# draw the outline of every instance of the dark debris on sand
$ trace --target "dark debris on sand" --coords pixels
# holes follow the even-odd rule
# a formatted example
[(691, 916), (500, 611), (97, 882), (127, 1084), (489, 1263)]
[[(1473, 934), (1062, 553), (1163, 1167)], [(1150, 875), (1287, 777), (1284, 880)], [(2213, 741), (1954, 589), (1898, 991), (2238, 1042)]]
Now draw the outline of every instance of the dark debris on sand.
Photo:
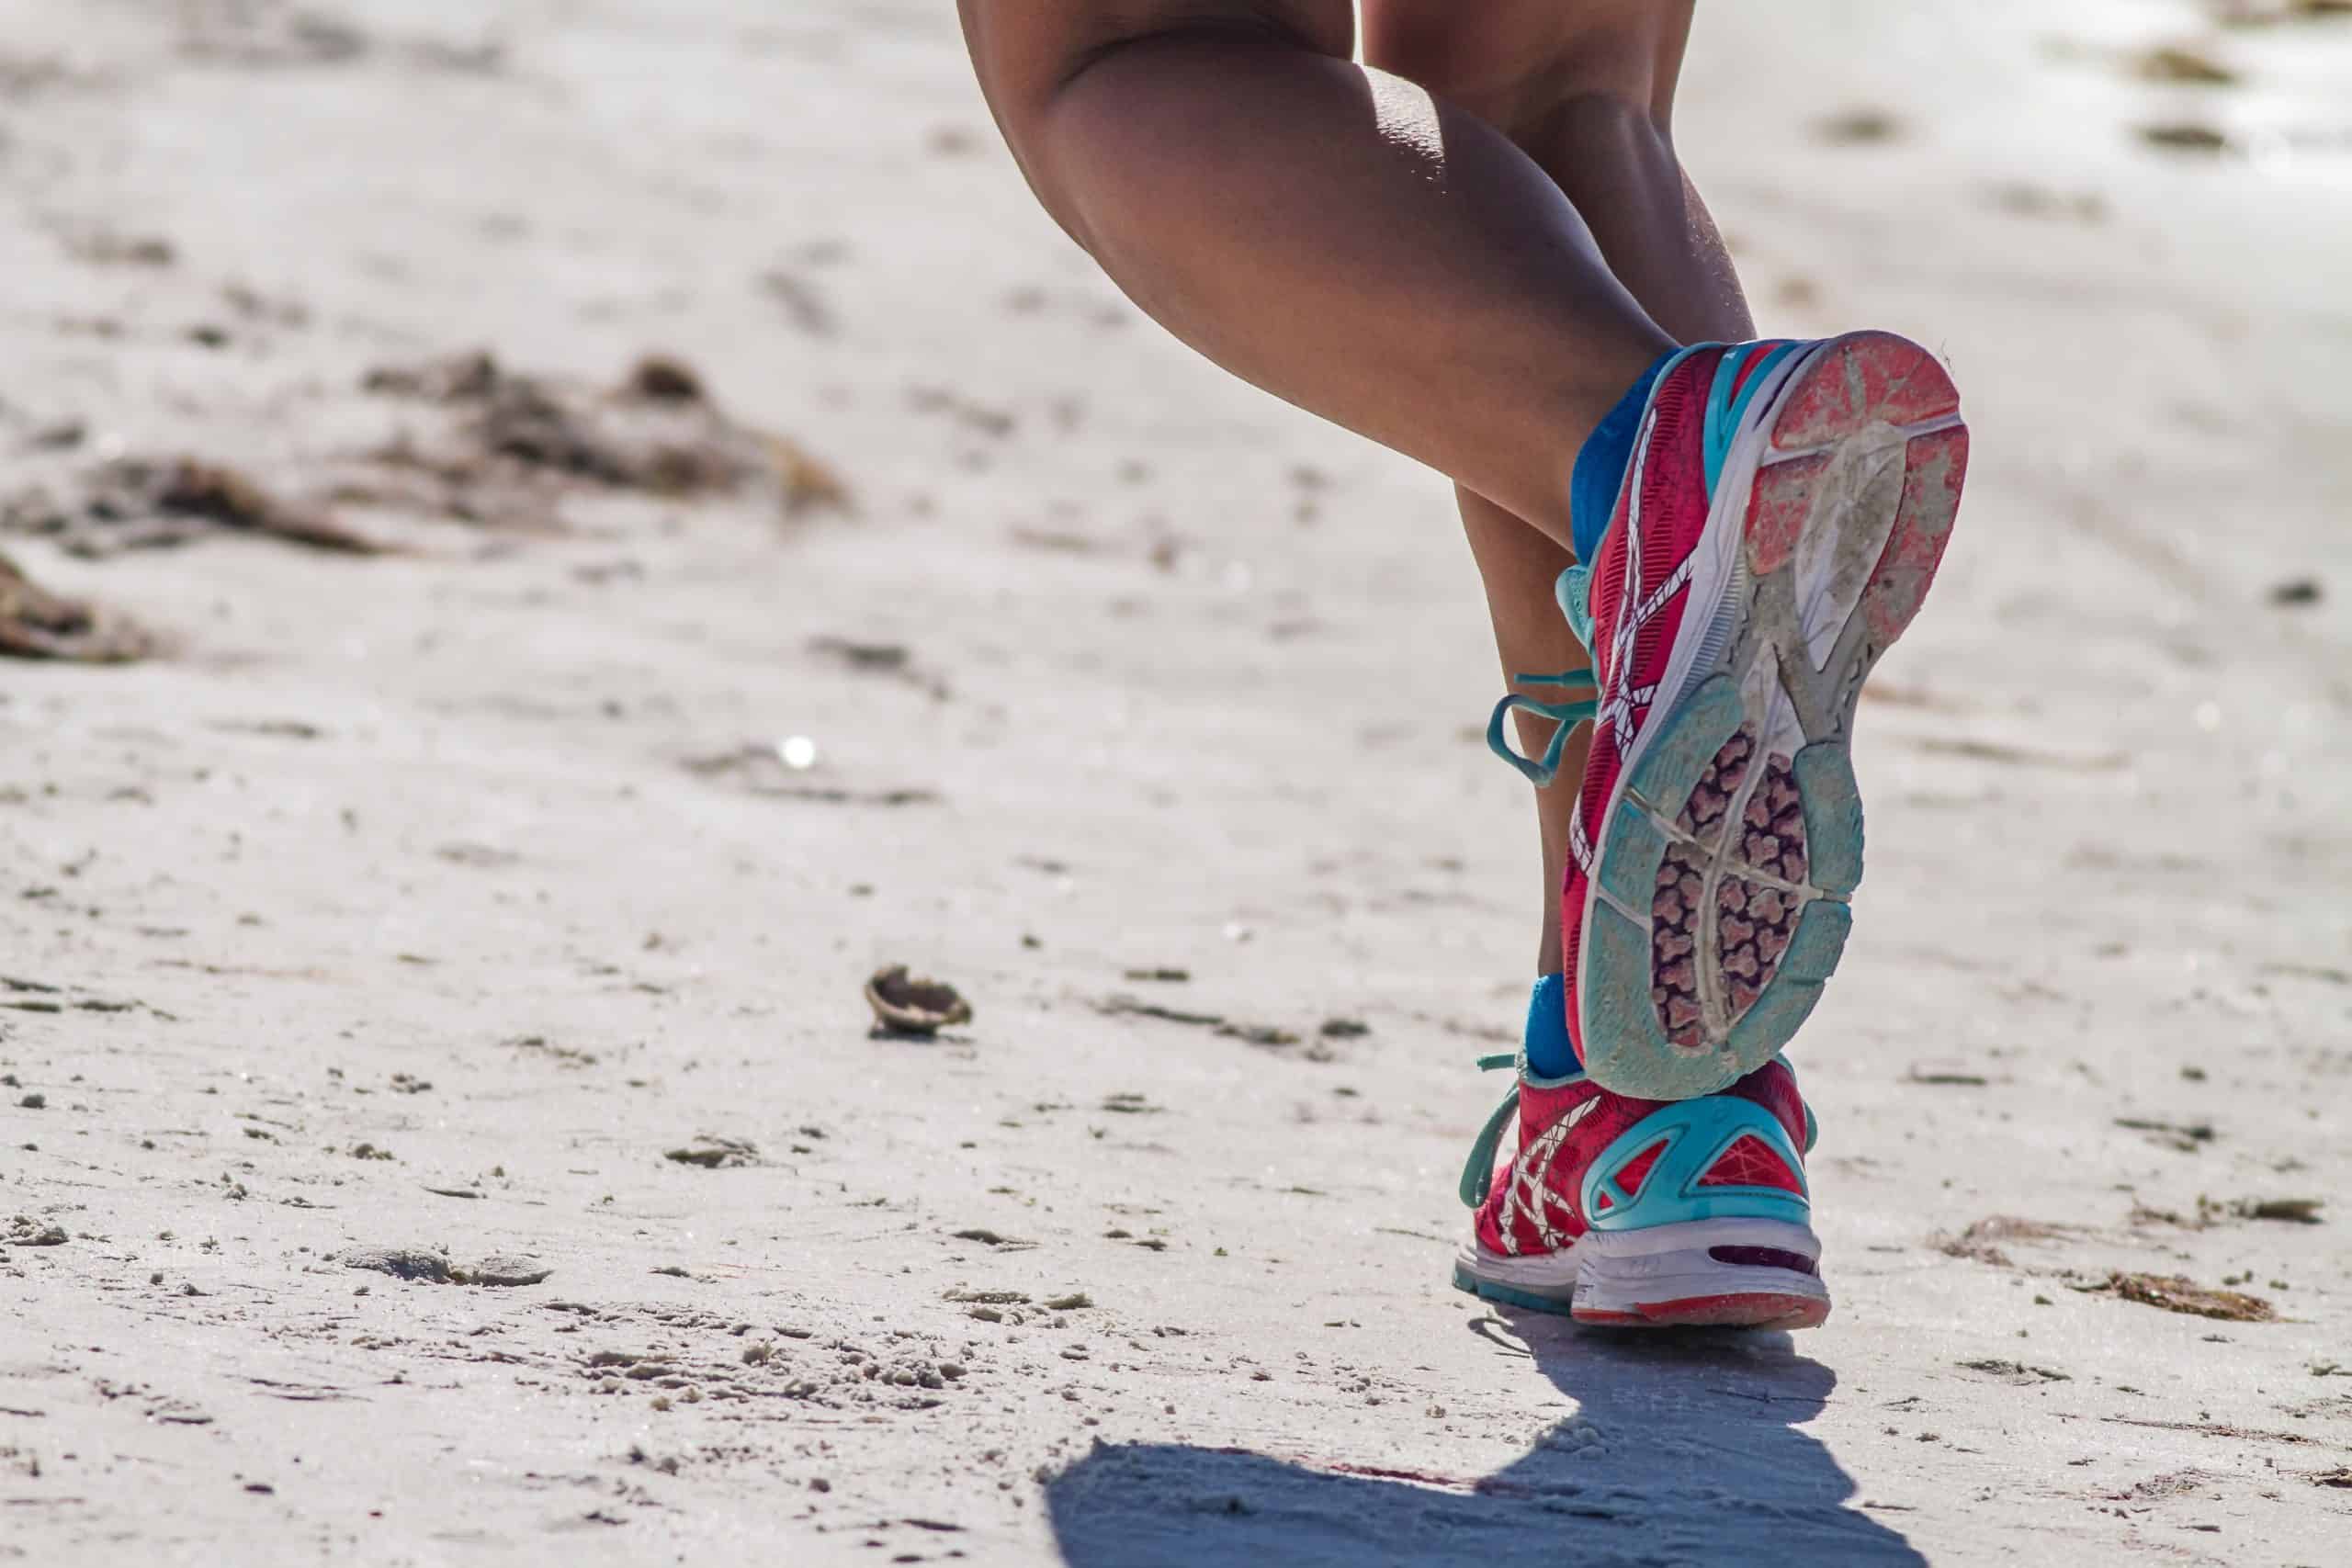
[(54, 595), (36, 584), (7, 557), (0, 554), (0, 656), (97, 663), (125, 662), (141, 659), (153, 651), (153, 639), (138, 627), (81, 601)]
[(2231, 143), (2226, 134), (2211, 125), (2198, 121), (2169, 121), (2143, 126), (2138, 132), (2142, 141), (2153, 147), (2169, 152), (2202, 155), (2217, 155), (2229, 150)]
[(36, 1220), (29, 1216), (17, 1213), (8, 1221), (5, 1235), (0, 1235), (0, 1245), (33, 1247), (47, 1247), (65, 1245), (71, 1238), (62, 1226)]
[(759, 1165), (761, 1161), (756, 1146), (747, 1140), (707, 1134), (699, 1134), (686, 1145), (666, 1151), (664, 1158), (672, 1162), (711, 1169), (743, 1168)]
[(351, 500), (425, 511), (472, 524), (554, 528), (558, 501), (569, 491), (586, 490), (685, 499), (770, 493), (788, 517), (819, 509), (849, 510), (848, 491), (836, 476), (790, 441), (734, 421), (711, 399), (698, 372), (673, 355), (647, 355), (609, 392), (558, 377), (514, 372), (484, 350), (409, 365), (379, 367), (362, 380), (366, 391), (409, 405), (400, 434), (365, 457), (372, 474), (352, 476), (341, 490)]
[[(1283, 1048), (1299, 1044), (1301, 1037), (1295, 1032), (1280, 1026), (1233, 1020), (1220, 1013), (1178, 1009), (1118, 992), (1094, 1003), (1097, 1011), (1112, 1016), (1133, 1016), (1211, 1029), (1214, 1034), (1265, 1048)], [(1321, 1032), (1327, 1039), (1340, 1039), (1369, 1032), (1369, 1028), (1347, 1020), (1332, 1020), (1340, 1028), (1327, 1027)], [(1328, 1046), (1310, 1047), (1309, 1057), (1318, 1061), (1330, 1059)]]
[(2072, 1381), (2071, 1374), (2055, 1369), (1997, 1358), (1984, 1358), (1956, 1362), (1961, 1369), (1980, 1372), (2019, 1386), (2029, 1386), (2040, 1383)]
[(351, 555), (385, 553), (391, 546), (352, 526), (338, 513), (346, 507), (527, 531), (560, 532), (563, 500), (576, 493), (633, 494), (670, 500), (765, 496), (785, 517), (853, 510), (848, 488), (833, 471), (787, 439), (740, 423), (713, 402), (698, 372), (673, 355), (647, 355), (612, 389), (511, 370), (486, 351), (368, 370), (361, 389), (392, 406), (396, 425), (387, 440), (306, 472), (303, 490), (281, 491), (233, 465), (191, 455), (132, 455), (89, 466), (55, 486), (33, 485), (0, 499), (0, 533), (45, 537), (76, 557), (100, 558), (132, 549), (179, 546), (218, 532), (251, 533)]
[(2231, 1221), (2256, 1221), (2313, 1225), (2325, 1223), (2321, 1212), (2326, 1203), (2324, 1199), (2311, 1197), (2271, 1197), (2218, 1200), (2200, 1193), (2192, 1212), (2158, 1208), (2146, 1204), (2135, 1204), (2131, 1216), (2134, 1225), (2159, 1224), (2199, 1232)]
[(376, 553), (382, 547), (313, 507), (289, 501), (235, 467), (187, 456), (164, 457), (133, 456), (108, 460), (85, 470), (62, 497), (44, 487), (28, 488), (0, 502), (0, 531), (52, 538), (68, 553), (89, 559), (133, 549), (179, 546), (210, 532), (225, 530), (266, 535), (323, 549), (359, 554)]
[(403, 1280), (446, 1283), (450, 1281), (450, 1267), (447, 1256), (429, 1248), (407, 1247), (356, 1247), (339, 1254), (337, 1259), (348, 1269), (383, 1273)]
[(682, 759), (682, 766), (693, 775), (727, 784), (754, 796), (826, 804), (894, 808), (937, 804), (942, 798), (937, 791), (922, 786), (854, 787), (811, 781), (806, 773), (783, 761), (776, 746), (749, 743), (723, 751)]
[(2016, 1267), (2005, 1247), (2020, 1243), (2041, 1244), (2073, 1240), (2086, 1234), (2078, 1227), (2045, 1223), (2015, 1216), (1995, 1215), (1970, 1224), (1959, 1235), (1933, 1237), (1933, 1244), (1947, 1256), (2005, 1267)]
[(2074, 1287), (2084, 1293), (2106, 1294), (2170, 1312), (2223, 1321), (2258, 1323), (2275, 1321), (2276, 1314), (2268, 1301), (2235, 1291), (2201, 1286), (2184, 1277), (2117, 1271), (2097, 1285)]
[(2257, 28), (2326, 18), (2352, 16), (2352, 0), (2207, 0), (2207, 7), (2222, 26), (2240, 28)]
[(521, 1288), (543, 1282), (554, 1270), (531, 1258), (504, 1254), (494, 1255), (469, 1266), (455, 1266), (446, 1254), (432, 1248), (413, 1247), (355, 1247), (334, 1256), (347, 1269), (382, 1273), (405, 1281), (438, 1284), (467, 1284), (487, 1288)]

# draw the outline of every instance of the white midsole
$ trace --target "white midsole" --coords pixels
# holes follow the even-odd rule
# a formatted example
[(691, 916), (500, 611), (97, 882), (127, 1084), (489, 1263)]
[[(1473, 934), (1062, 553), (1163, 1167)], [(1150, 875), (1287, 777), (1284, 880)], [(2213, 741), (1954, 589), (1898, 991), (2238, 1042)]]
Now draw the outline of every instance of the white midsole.
[(1794, 1270), (1744, 1265), (1729, 1265), (1702, 1260), (1685, 1269), (1652, 1272), (1630, 1279), (1586, 1269), (1571, 1298), (1572, 1307), (1582, 1313), (1634, 1313), (1643, 1308), (1708, 1298), (1764, 1295), (1798, 1297), (1826, 1303), (1829, 1292), (1817, 1276)]
[(1816, 1273), (1755, 1264), (1725, 1264), (1713, 1258), (1709, 1249), (1719, 1247), (1759, 1247), (1793, 1254), (1818, 1264), (1820, 1241), (1808, 1226), (1768, 1219), (1733, 1218), (1696, 1221), (1623, 1231), (1589, 1231), (1569, 1247), (1540, 1255), (1518, 1256), (1491, 1252), (1474, 1240), (1460, 1247), (1456, 1262), (1478, 1280), (1603, 1311), (1633, 1310), (1636, 1306), (1711, 1295), (1773, 1292), (1826, 1301), (1829, 1294)]
[(1536, 1294), (1567, 1300), (1577, 1285), (1580, 1265), (1580, 1247), (1588, 1236), (1553, 1252), (1523, 1257), (1490, 1252), (1474, 1239), (1459, 1247), (1456, 1259), (1459, 1266), (1480, 1280)]
[(1692, 1221), (1620, 1231), (1592, 1231), (1580, 1239), (1583, 1253), (1597, 1258), (1616, 1260), (1676, 1252), (1703, 1252), (1713, 1247), (1763, 1247), (1794, 1254), (1817, 1262), (1822, 1244), (1809, 1226), (1764, 1218), (1724, 1218)]

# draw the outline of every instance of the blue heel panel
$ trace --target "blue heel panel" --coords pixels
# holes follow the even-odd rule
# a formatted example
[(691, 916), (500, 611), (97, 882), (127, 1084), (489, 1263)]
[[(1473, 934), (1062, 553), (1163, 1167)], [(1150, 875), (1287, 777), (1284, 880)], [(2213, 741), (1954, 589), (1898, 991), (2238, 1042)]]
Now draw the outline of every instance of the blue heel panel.
[(1566, 999), (1565, 976), (1556, 972), (1544, 976), (1533, 987), (1523, 1034), (1524, 1075), (1545, 1088), (1580, 1074), (1581, 1067), (1568, 1031), (1566, 1013)]
[(1571, 519), (1572, 550), (1579, 561), (1590, 563), (1612, 516), (1643, 414), (1657, 379), (1672, 362), (1689, 349), (1678, 349), (1662, 355), (1642, 373), (1581, 446), (1571, 476)]

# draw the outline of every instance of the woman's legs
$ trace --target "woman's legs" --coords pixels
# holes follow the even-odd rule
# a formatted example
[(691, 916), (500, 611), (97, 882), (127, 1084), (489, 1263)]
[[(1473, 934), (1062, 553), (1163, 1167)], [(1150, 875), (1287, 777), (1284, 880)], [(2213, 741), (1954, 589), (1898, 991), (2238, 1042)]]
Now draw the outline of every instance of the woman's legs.
[[(1194, 346), (1257, 384), (1429, 463), (1453, 477), (1507, 673), (1558, 671), (1584, 662), (1553, 601), (1552, 583), (1566, 564), (1568, 470), (1583, 436), (1644, 367), (1676, 342), (1753, 334), (1732, 265), (1670, 147), (1669, 114), (1691, 0), (1366, 0), (1366, 71), (1347, 63), (1354, 35), (1349, 0), (1271, 0), (1205, 6), (1172, 0), (960, 0), (967, 37), (993, 111), (1044, 204), (1138, 303)], [(1544, 854), (1539, 973), (1559, 967), (1558, 894), (1582, 742), (1537, 800)], [(1521, 743), (1540, 751), (1551, 725), (1521, 716)]]
[(1450, 0), (1365, 0), (1366, 58), (1488, 121), (1529, 154), (1583, 216), (1608, 265), (1651, 317), (1679, 342), (1744, 340), (1754, 331), (1738, 280), (1711, 217), (1678, 162), (1671, 141), (1671, 108), (1695, 0), (1487, 0), (1468, 8)]
[(1675, 344), (1605, 264), (1592, 231), (1557, 183), (1498, 130), (1392, 74), (1351, 64), (1352, 6), (1346, 0), (960, 0), (967, 33), (988, 99), (1029, 181), (1049, 210), (1137, 303), (1188, 343), (1253, 383), (1430, 465), (1559, 540), (1566, 540), (1569, 475), (1581, 441), (1641, 370)]
[[(1740, 341), (1754, 332), (1732, 265), (1709, 216), (1675, 158), (1668, 133), (1673, 89), (1690, 21), (1691, 0), (1485, 0), (1472, 7), (1453, 0), (1366, 0), (1365, 58), (1484, 118), (1530, 155), (1584, 216), (1607, 264), (1655, 321), (1679, 341)], [(1564, 671), (1586, 661), (1553, 601), (1553, 583), (1574, 558), (1552, 536), (1470, 490), (1456, 488), (1463, 523), (1482, 577), (1505, 675)], [(1565, 750), (1556, 783), (1535, 793), (1544, 878), (1536, 973), (1553, 974), (1561, 964), (1560, 897), (1567, 835), (1587, 743), (1581, 735)], [(1552, 722), (1521, 713), (1518, 721), (1522, 749), (1537, 755), (1549, 741)]]

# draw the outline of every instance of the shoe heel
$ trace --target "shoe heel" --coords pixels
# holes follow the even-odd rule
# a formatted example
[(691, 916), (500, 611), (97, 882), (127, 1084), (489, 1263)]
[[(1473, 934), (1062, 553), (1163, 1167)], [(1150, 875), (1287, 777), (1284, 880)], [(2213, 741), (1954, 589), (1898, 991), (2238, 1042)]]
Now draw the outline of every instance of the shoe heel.
[[(1945, 367), (1926, 348), (1894, 334), (1868, 331), (1833, 340), (1794, 378), (1780, 400), (1768, 448), (1752, 482), (1745, 521), (1745, 559), (1753, 577), (1760, 581), (1794, 565), (1811, 590), (1798, 594), (1811, 606), (1826, 598), (1839, 604), (1836, 626), (1806, 626), (1795, 641), (1811, 645), (1813, 669), (1850, 674), (1853, 687), (1915, 617), (1939, 566), (1956, 516), (1967, 465), (1969, 440), (1956, 387)], [(1850, 637), (1838, 634), (1849, 620), (1859, 622)]]
[(1710, 1325), (1790, 1327), (1813, 1326), (1827, 1317), (1830, 1299), (1817, 1271), (1821, 1247), (1810, 1225), (1810, 1208), (1799, 1150), (1776, 1116), (1755, 1101), (1719, 1096), (1663, 1107), (1612, 1142), (1588, 1168), (1580, 1196), (1592, 1228), (1580, 1242), (1571, 1315), (1588, 1325), (1626, 1326)]
[(1801, 1151), (1777, 1117), (1764, 1106), (1742, 1097), (1717, 1095), (1666, 1105), (1643, 1119), (1600, 1151), (1585, 1172), (1578, 1199), (1592, 1231), (1607, 1233), (1643, 1231), (1695, 1221), (1724, 1219), (1766, 1220), (1803, 1228), (1809, 1225), (1810, 1205)]

